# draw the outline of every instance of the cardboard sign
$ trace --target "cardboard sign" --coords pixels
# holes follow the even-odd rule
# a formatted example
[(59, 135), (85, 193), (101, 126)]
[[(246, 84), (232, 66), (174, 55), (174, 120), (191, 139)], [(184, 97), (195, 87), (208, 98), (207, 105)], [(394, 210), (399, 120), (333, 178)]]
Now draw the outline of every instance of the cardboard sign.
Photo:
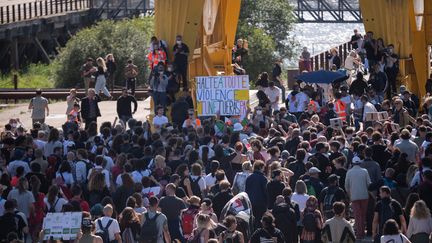
[(367, 112), (366, 115), (365, 121), (379, 121), (379, 113), (377, 112)]
[(213, 116), (218, 113), (223, 116), (246, 115), (249, 101), (249, 76), (245, 75), (240, 76), (218, 76), (196, 77), (196, 96), (198, 116)]
[(385, 121), (389, 119), (389, 117), (388, 112), (384, 111), (383, 112), (379, 112), (378, 118), (379, 116), (379, 121)]
[(335, 129), (339, 129), (343, 127), (343, 122), (342, 118), (332, 118), (334, 119), (330, 119), (330, 127), (334, 128)]
[(66, 240), (72, 240), (76, 238), (77, 234), (81, 230), (82, 212), (66, 212), (64, 213), (48, 213), (44, 219), (42, 228), (44, 232), (44, 240), (51, 240), (49, 239), (57, 240), (61, 239)]

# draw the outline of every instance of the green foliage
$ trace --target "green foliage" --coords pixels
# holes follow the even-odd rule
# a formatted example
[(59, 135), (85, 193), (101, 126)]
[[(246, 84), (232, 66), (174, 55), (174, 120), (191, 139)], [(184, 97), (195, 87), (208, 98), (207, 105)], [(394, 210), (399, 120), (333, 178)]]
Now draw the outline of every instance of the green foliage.
[(153, 32), (153, 19), (148, 17), (125, 20), (115, 22), (111, 20), (105, 20), (98, 23), (90, 28), (83, 29), (70, 39), (64, 48), (62, 48), (54, 63), (54, 73), (57, 87), (74, 87), (77, 85), (83, 87), (83, 82), (80, 73), (80, 68), (88, 57), (95, 59), (98, 57), (104, 57), (111, 52), (114, 56), (117, 64), (117, 70), (115, 76), (115, 83), (118, 85), (124, 85), (124, 74), (123, 69), (126, 65), (127, 60), (131, 58), (140, 70), (138, 78), (138, 84), (142, 84), (148, 75), (147, 64), (147, 59), (146, 57), (148, 45)]
[(262, 29), (254, 27), (249, 25), (243, 24), (238, 24), (237, 35), (240, 36), (246, 36), (249, 44), (249, 51), (247, 56), (244, 60), (243, 65), (251, 79), (256, 79), (260, 73), (266, 71), (271, 72), (272, 68), (275, 58), (275, 47), (274, 40), (267, 34)]
[[(291, 57), (294, 53), (294, 47), (296, 44), (294, 40), (290, 35), (290, 31), (292, 30), (295, 19), (292, 8), (287, 0), (242, 0), (239, 25), (246, 25), (261, 29), (267, 34), (273, 38), (277, 56), (284, 59)], [(253, 40), (248, 40), (251, 44)], [(249, 39), (249, 37), (245, 38)]]
[[(53, 88), (55, 83), (52, 77), (53, 66), (44, 64), (30, 64), (26, 69), (18, 72), (18, 88)], [(10, 74), (0, 76), (0, 88), (14, 88), (13, 79), (13, 75), (16, 73), (8, 73)]]

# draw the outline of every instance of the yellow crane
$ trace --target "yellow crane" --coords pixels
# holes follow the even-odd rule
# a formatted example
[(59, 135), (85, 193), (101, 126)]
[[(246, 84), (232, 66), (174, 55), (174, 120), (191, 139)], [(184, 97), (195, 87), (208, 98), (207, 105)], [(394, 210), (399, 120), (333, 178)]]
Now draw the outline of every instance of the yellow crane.
[(430, 74), (430, 47), (432, 44), (432, 0), (360, 0), (360, 6), (366, 31), (373, 31), (375, 37), (382, 37), (387, 44), (394, 44), (396, 53), (400, 55), (400, 81), (421, 98), (425, 95), (425, 83)]

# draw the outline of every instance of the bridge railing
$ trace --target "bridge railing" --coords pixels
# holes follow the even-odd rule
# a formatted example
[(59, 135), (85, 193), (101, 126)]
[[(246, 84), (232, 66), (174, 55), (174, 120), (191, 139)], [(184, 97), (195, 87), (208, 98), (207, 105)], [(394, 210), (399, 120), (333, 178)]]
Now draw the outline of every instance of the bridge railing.
[[(328, 50), (311, 56), (310, 60), (299, 60), (299, 71), (301, 72), (305, 70), (310, 71), (324, 70), (328, 70), (331, 68), (330, 65), (329, 58), (328, 60), (326, 56), (330, 54), (330, 50)], [(334, 47), (338, 50), (338, 54), (341, 59), (341, 64), (343, 65), (345, 60), (352, 48), (352, 44), (349, 41)]]
[(26, 3), (4, 6), (0, 7), (0, 24), (7, 24), (27, 20), (35, 19), (46, 16), (50, 16), (58, 14), (63, 14), (69, 12), (90, 9), (93, 0), (40, 0), (38, 1), (30, 2)]

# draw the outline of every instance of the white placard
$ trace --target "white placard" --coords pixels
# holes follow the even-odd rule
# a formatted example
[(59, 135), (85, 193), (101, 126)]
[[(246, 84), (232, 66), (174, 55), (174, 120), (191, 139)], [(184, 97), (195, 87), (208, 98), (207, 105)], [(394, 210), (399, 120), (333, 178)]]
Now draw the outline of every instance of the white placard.
[(218, 113), (224, 116), (244, 115), (247, 112), (249, 99), (249, 76), (245, 75), (240, 75), (238, 76), (210, 76), (196, 77), (196, 96), (198, 116), (213, 116)]
[(82, 212), (66, 212), (64, 213), (48, 213), (45, 217), (43, 223), (44, 236), (44, 240), (51, 240), (49, 239), (58, 240), (60, 239), (67, 240), (75, 239), (77, 234), (81, 230)]

